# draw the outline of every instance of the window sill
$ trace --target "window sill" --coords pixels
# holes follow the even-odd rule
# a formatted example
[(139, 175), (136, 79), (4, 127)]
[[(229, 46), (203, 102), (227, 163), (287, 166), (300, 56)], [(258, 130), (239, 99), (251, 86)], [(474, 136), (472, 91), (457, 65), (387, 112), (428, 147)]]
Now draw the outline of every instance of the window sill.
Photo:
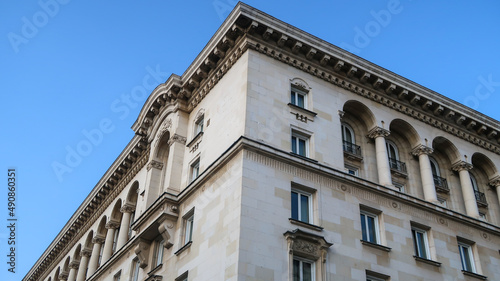
[(298, 106), (291, 103), (288, 103), (289, 108), (290, 106), (291, 111), (290, 113), (296, 116), (296, 119), (307, 123), (307, 121), (314, 121), (314, 117), (318, 114), (314, 112)]
[(391, 169), (391, 174), (392, 174), (397, 177), (402, 178), (408, 178), (408, 176), (407, 172), (405, 172), (392, 168)]
[(467, 276), (473, 277), (481, 280), (486, 280), (487, 278), (487, 276), (484, 276), (473, 272), (462, 270), (462, 273)]
[(441, 263), (439, 262), (427, 259), (416, 256), (413, 256), (415, 259), (417, 261), (429, 264), (434, 266), (439, 267), (441, 266)]
[(151, 276), (150, 276), (146, 279), (144, 280), (147, 281), (158, 281), (162, 280), (163, 277), (160, 275), (153, 275)]
[(361, 155), (357, 155), (346, 151), (344, 151), (344, 157), (350, 160), (355, 161), (362, 162), (363, 158)]
[(289, 152), (290, 154), (291, 155), (307, 161), (314, 163), (318, 163), (318, 161), (310, 158), (306, 156), (303, 156), (299, 154), (291, 152)]
[(323, 227), (317, 226), (318, 225), (311, 224), (297, 220), (293, 219), (294, 218), (289, 218), (290, 223), (293, 224), (307, 228), (317, 231), (321, 232), (323, 229)]
[(190, 247), (192, 243), (192, 241), (190, 241), (183, 246), (177, 251), (174, 254), (178, 256), (180, 254), (188, 248), (190, 248)]
[[(201, 141), (203, 135), (204, 133), (202, 132), (204, 131), (200, 132), (187, 144), (185, 145), (189, 148), (194, 151), (195, 150), (198, 148), (199, 144)], [(195, 142), (196, 144), (192, 149), (191, 147)]]
[(161, 269), (163, 264), (162, 263), (160, 264), (155, 267), (149, 272), (146, 274), (149, 276), (153, 274), (160, 269)]
[(390, 252), (392, 248), (384, 246), (379, 244), (373, 243), (368, 241), (360, 240), (362, 244), (373, 248), (381, 250), (386, 252)]

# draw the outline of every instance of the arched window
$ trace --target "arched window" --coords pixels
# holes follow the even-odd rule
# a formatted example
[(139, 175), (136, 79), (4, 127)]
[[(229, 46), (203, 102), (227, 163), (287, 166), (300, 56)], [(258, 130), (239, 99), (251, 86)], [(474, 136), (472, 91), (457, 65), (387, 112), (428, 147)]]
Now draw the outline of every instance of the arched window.
[(435, 159), (431, 157), (429, 157), (431, 169), (433, 177), (435, 187), (438, 192), (448, 193), (449, 189), (447, 184), (447, 180), (445, 178), (441, 177), (439, 165)]
[(399, 161), (399, 153), (397, 147), (395, 143), (389, 140), (386, 140), (387, 151), (389, 159), (393, 159)]
[(429, 157), (431, 168), (433, 176), (438, 177), (440, 177), (440, 173), (439, 166), (437, 162), (434, 158), (430, 157)]
[(345, 123), (342, 123), (341, 128), (342, 126), (342, 138), (345, 144), (346, 142), (348, 143), (355, 144), (355, 136), (352, 127)]
[(474, 175), (470, 174), (470, 177), (473, 189), (476, 193), (479, 192), (478, 185), (476, 178), (475, 179)]

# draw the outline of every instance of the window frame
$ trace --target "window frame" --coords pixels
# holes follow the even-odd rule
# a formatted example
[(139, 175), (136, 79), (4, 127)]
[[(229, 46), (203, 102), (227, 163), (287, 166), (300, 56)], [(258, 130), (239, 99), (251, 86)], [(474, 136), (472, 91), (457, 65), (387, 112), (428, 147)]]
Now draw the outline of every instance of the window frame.
[(190, 165), (190, 173), (189, 178), (190, 176), (190, 182), (192, 182), (196, 180), (199, 177), (200, 173), (200, 159), (198, 156)]
[[(360, 168), (349, 165), (344, 165), (344, 171), (348, 174), (358, 177), (359, 177), (359, 169)], [(352, 174), (351, 172), (352, 170)]]
[(469, 176), (471, 181), (471, 185), (472, 185), (474, 191), (479, 192), (480, 192), (479, 190), (479, 186), (476, 178), (473, 174), (469, 172)]
[[(312, 199), (313, 194), (310, 192), (304, 191), (304, 190), (292, 187), (291, 192), (291, 211), (290, 215), (291, 219), (305, 223), (310, 224), (314, 224), (313, 221), (313, 197)], [(301, 209), (302, 202), (301, 204), (302, 200), (301, 201), (302, 196), (307, 197), (307, 204), (308, 202), (307, 210), (307, 221), (302, 220), (302, 207)], [(297, 193), (297, 218), (294, 218), (294, 210), (293, 197), (293, 193)]]
[(118, 250), (117, 247), (118, 238), (120, 230), (120, 226), (116, 227), (118, 228), (115, 228), (113, 236), (112, 247), (112, 252), (113, 254)]
[[(460, 258), (461, 260), (462, 270), (467, 272), (476, 273), (477, 275), (477, 268), (475, 264), (473, 249), (473, 245), (469, 243), (461, 241), (458, 241), (458, 246)], [(468, 259), (471, 267), (470, 270), (467, 267), (464, 254), (466, 251), (468, 254)]]
[(194, 218), (195, 215), (194, 208), (193, 208), (187, 212), (183, 217), (182, 234), (181, 232), (183, 244), (184, 246), (188, 244), (193, 241)]
[[(301, 89), (298, 87), (292, 84), (291, 86), (290, 95), (290, 104), (291, 104), (300, 108), (307, 109), (308, 109), (308, 92), (305, 90)], [(299, 96), (302, 96), (303, 102), (303, 106), (300, 105), (299, 100)]]
[[(374, 213), (363, 209), (361, 209), (360, 212), (361, 229), (362, 235), (362, 239), (360, 240), (375, 244), (381, 245), (380, 229), (379, 224), (379, 214)], [(363, 216), (373, 218), (374, 222), (373, 223), (374, 229), (375, 241), (371, 241), (367, 239), (363, 239), (363, 236), (367, 235), (365, 236), (369, 239), (369, 225), (365, 218), (364, 222), (361, 216)], [(367, 233), (364, 233), (363, 229), (366, 229)], [(363, 228), (363, 223), (365, 226), (365, 228)]]
[[(316, 279), (316, 262), (311, 260), (307, 259), (297, 256), (293, 256), (292, 265), (292, 275), (293, 281), (297, 280), (298, 281), (303, 281), (303, 263), (307, 263), (311, 265), (311, 271), (310, 269), (311, 274), (310, 279), (311, 281), (315, 281)], [(295, 262), (296, 260), (299, 264), (299, 269), (298, 267), (299, 273), (299, 278), (295, 280), (295, 274), (294, 276), (295, 268)]]
[[(411, 227), (411, 228), (414, 251), (415, 256), (424, 259), (428, 260), (432, 260), (430, 250), (429, 241), (428, 234), (429, 236), (428, 230), (414, 226)], [(419, 247), (421, 242), (423, 242), (423, 250), (425, 251), (425, 255), (423, 255), (420, 251), (421, 247)], [(423, 241), (418, 240), (417, 233), (421, 235)]]
[(119, 270), (113, 277), (113, 281), (120, 281), (121, 279), (121, 270)]
[[(342, 136), (342, 140), (345, 141), (349, 142), (353, 144), (356, 144), (355, 134), (353, 128), (348, 124), (344, 122), (342, 123), (341, 124)], [(346, 132), (350, 132), (349, 133), (351, 136), (352, 140), (350, 141), (346, 140), (345, 135), (346, 137)]]
[[(390, 140), (386, 140), (386, 146), (388, 158), (390, 158), (394, 159), (398, 161), (400, 161), (399, 152), (397, 145), (392, 141)], [(391, 152), (390, 148), (392, 147), (394, 151), (394, 155), (392, 156), (391, 157)]]
[(152, 267), (153, 269), (163, 264), (164, 246), (165, 241), (163, 237), (160, 234), (154, 241), (153, 257), (152, 262)]
[(131, 270), (131, 274), (130, 279), (132, 281), (138, 281), (139, 279), (140, 262), (138, 258), (137, 257), (132, 260)]
[(194, 123), (194, 136), (198, 136), (197, 135), (204, 132), (204, 115), (201, 115)]
[[(292, 129), (291, 136), (291, 149), (292, 153), (303, 157), (309, 157), (310, 153), (309, 145), (310, 141), (310, 136), (304, 134), (296, 130)], [(304, 141), (304, 154), (300, 154), (300, 146), (299, 141), (302, 141), (300, 140)], [(295, 142), (295, 148), (294, 145), (294, 138), (296, 139)]]
[[(440, 169), (439, 165), (435, 159), (433, 157), (429, 156), (430, 165), (431, 167), (431, 171), (433, 175), (434, 176), (441, 177)], [(433, 167), (434, 165), (434, 169)]]

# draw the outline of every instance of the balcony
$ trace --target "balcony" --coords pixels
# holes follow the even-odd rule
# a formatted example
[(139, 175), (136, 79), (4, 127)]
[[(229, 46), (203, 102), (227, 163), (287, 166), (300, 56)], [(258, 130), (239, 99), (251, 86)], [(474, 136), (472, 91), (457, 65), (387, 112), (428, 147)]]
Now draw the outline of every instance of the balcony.
[(392, 172), (397, 176), (406, 178), (407, 176), (407, 170), (406, 165), (405, 163), (400, 161), (393, 158), (388, 158), (389, 160), (389, 164), (391, 171)]
[(361, 151), (361, 147), (353, 143), (347, 141), (343, 141), (343, 146), (344, 156), (351, 160), (363, 161), (362, 160)]
[(436, 191), (442, 193), (449, 193), (449, 188), (446, 179), (435, 175), (433, 175), (434, 183)]
[(487, 207), (488, 205), (486, 201), (485, 194), (476, 190), (474, 190), (475, 198), (476, 196), (477, 205), (480, 207)]

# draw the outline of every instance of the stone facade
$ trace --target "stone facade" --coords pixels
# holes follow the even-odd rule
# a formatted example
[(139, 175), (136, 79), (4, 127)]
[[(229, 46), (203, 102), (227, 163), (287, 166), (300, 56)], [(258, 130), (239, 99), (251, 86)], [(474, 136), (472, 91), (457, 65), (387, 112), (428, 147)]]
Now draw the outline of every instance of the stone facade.
[(59, 281), (110, 280), (310, 280), (419, 280), (500, 280), (500, 173), (499, 123), (466, 107), (323, 41), (240, 2), (204, 49), (182, 76), (173, 75), (151, 93), (132, 128), (135, 136), (23, 280)]

